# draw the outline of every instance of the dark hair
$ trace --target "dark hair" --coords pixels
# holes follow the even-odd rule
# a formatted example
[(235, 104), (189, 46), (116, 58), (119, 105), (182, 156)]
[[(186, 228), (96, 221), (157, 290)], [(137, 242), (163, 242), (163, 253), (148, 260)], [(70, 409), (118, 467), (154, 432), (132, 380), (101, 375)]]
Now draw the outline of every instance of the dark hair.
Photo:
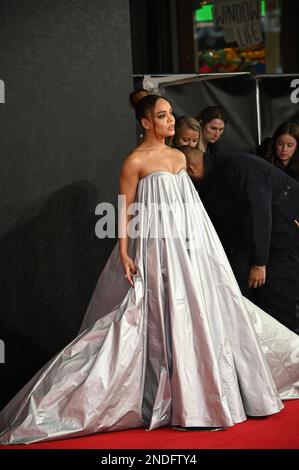
[[(299, 122), (289, 121), (284, 123), (283, 123), (276, 129), (268, 146), (266, 155), (266, 159), (276, 166), (280, 168), (286, 170), (287, 168), (287, 173), (297, 179), (299, 178)], [(279, 137), (284, 134), (287, 134), (291, 136), (295, 139), (297, 143), (297, 147), (293, 155), (285, 168), (276, 153), (276, 142)]]
[(222, 120), (226, 125), (226, 117), (224, 109), (220, 106), (211, 106), (204, 109), (194, 117), (200, 122), (200, 123), (202, 127), (214, 119), (218, 119)]
[(149, 95), (150, 94), (149, 91), (144, 88), (138, 88), (130, 93), (129, 98), (130, 103), (132, 107), (136, 107), (135, 106), (141, 98), (142, 98)]
[(130, 102), (134, 108), (135, 110), (136, 119), (142, 126), (141, 122), (142, 118), (147, 118), (148, 116), (154, 108), (156, 103), (159, 99), (165, 99), (165, 98), (159, 95), (153, 94), (149, 94), (138, 99), (138, 96), (136, 99), (136, 93), (139, 90), (135, 90), (137, 91), (131, 93), (130, 96)]

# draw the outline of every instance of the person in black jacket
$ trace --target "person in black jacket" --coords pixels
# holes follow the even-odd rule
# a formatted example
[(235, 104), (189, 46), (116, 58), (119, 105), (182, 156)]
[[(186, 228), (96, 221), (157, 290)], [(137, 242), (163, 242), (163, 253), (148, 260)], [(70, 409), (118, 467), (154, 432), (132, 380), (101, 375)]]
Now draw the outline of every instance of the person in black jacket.
[(257, 150), (257, 154), (287, 173), (287, 174), (295, 179), (299, 182), (299, 126), (298, 122), (289, 121), (282, 124), (275, 130), (272, 138), (266, 138), (258, 148)]
[(296, 316), (296, 299), (298, 290), (299, 268), (299, 184), (281, 170), (262, 159), (251, 154), (239, 153), (204, 153), (189, 147), (179, 148), (186, 156), (188, 173), (191, 177), (224, 247), (242, 293), (257, 305), (290, 329), (298, 333), (298, 320)]

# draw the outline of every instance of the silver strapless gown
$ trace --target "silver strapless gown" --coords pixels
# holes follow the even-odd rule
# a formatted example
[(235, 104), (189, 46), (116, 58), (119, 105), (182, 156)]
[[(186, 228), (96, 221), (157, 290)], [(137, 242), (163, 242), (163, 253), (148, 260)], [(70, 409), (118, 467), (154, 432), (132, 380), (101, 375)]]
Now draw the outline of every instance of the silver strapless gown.
[[(151, 429), (168, 425), (207, 427), (226, 427), (245, 420), (247, 415), (264, 416), (279, 412), (283, 406), (280, 398), (299, 398), (299, 337), (242, 297), (223, 249), (214, 229), (185, 170), (175, 174), (159, 171), (140, 179), (137, 199), (148, 208), (140, 212), (140, 235), (131, 246), (131, 252), (138, 269), (133, 289), (129, 286), (120, 263), (116, 245), (100, 277), (84, 319), (80, 334), (43, 368), (13, 399), (0, 413), (0, 443), (28, 443), (37, 441), (79, 436), (92, 433), (140, 427)], [(167, 237), (172, 224), (177, 237)]]

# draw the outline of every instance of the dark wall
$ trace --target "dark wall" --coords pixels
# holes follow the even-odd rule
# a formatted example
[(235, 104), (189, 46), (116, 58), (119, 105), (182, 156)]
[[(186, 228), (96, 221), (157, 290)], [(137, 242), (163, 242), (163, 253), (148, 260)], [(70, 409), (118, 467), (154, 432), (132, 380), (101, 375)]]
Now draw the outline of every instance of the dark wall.
[(0, 205), (1, 226), (0, 231), (0, 337), (5, 343), (5, 364), (0, 364), (1, 382), (1, 407), (37, 369), (76, 334), (97, 278), (113, 245), (115, 240), (98, 240), (93, 232), (97, 218), (94, 214), (96, 203), (103, 201), (116, 202), (119, 170), (123, 156), (135, 145), (135, 124), (132, 112), (128, 105), (128, 95), (132, 87), (131, 43), (128, 0), (1, 0), (0, 5), (0, 77), (5, 83), (5, 104), (0, 104), (0, 124), (1, 128), (0, 151), (1, 158)]
[(134, 74), (155, 73), (171, 73), (173, 70), (172, 48), (173, 44), (172, 38), (171, 9), (176, 7), (175, 1), (171, 0), (130, 0), (130, 11), (131, 25), (132, 45), (133, 67)]
[(284, 73), (299, 73), (299, 30), (298, 26), (299, 8), (299, 4), (298, 0), (285, 0), (280, 2), (281, 6), (281, 32), (280, 36), (281, 46), (281, 54), (282, 68)]
[(133, 71), (135, 75), (142, 74), (154, 74), (191, 73), (195, 71), (194, 54), (193, 22), (194, 0), (130, 0), (130, 10), (132, 43)]

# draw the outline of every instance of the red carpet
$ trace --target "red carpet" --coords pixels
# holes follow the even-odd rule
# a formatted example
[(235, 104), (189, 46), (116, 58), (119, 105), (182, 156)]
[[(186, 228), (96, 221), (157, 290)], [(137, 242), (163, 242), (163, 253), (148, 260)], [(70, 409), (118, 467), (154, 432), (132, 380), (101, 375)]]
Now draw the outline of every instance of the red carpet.
[(250, 418), (245, 422), (224, 430), (212, 432), (208, 431), (181, 431), (170, 428), (163, 428), (149, 432), (142, 429), (138, 429), (93, 435), (85, 437), (27, 445), (1, 446), (0, 449), (127, 449), (299, 449), (299, 400), (284, 401), (285, 407), (280, 413), (264, 418)]

